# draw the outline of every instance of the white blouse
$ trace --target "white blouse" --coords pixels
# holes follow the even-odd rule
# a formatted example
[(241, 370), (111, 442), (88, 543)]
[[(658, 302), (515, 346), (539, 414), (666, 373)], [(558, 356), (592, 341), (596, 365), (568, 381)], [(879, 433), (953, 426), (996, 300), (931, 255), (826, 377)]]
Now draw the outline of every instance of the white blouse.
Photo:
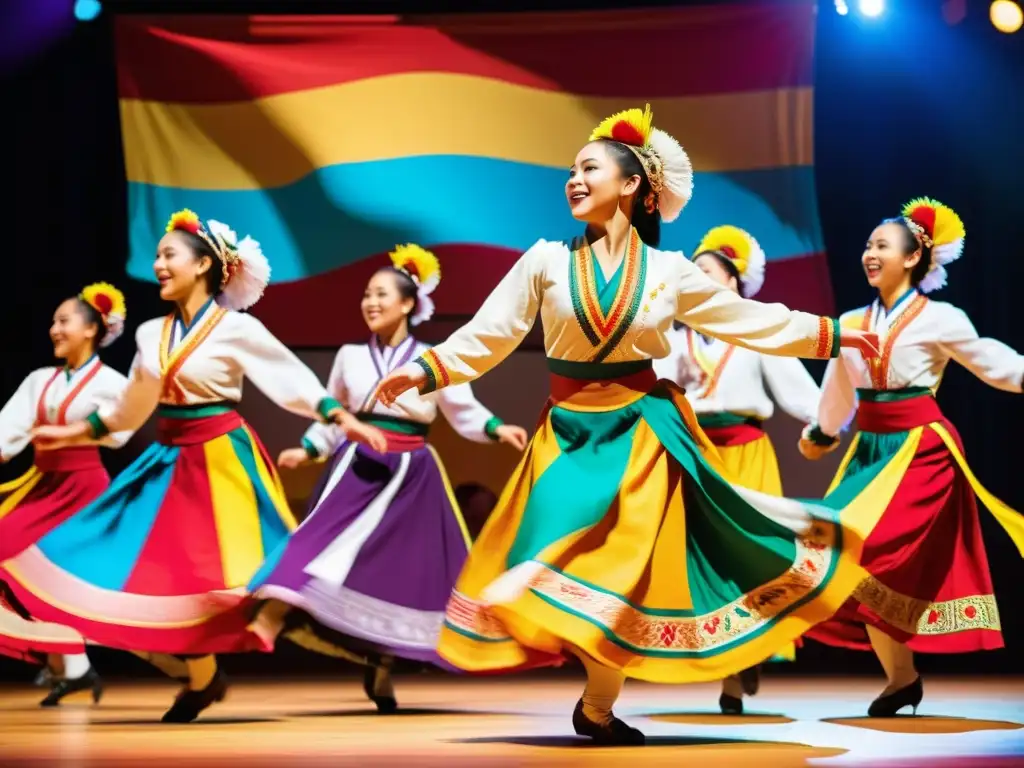
[[(99, 357), (95, 356), (74, 372), (68, 368), (44, 367), (29, 374), (0, 412), (0, 461), (7, 461), (20, 453), (29, 443), (31, 430), (38, 424), (63, 424), (83, 420), (99, 407), (108, 406), (117, 400), (127, 385), (128, 379), (117, 371), (103, 364)], [(124, 430), (104, 436), (98, 443), (107, 447), (120, 448), (130, 439), (133, 430)]]
[[(425, 395), (413, 390), (403, 393), (392, 407), (386, 407), (378, 402), (370, 403), (379, 381), (387, 374), (425, 352), (430, 347), (410, 336), (394, 348), (380, 345), (374, 337), (369, 344), (343, 345), (338, 352), (328, 379), (327, 390), (351, 413), (363, 412), (405, 419), (428, 425), (436, 419), (439, 410), (458, 433), (465, 438), (477, 442), (490, 442), (488, 431), (502, 422), (476, 399), (469, 383)], [(344, 437), (336, 426), (314, 423), (304, 434), (303, 443), (309, 453), (318, 456), (331, 455)]]
[(844, 314), (841, 318), (842, 327), (874, 329), (880, 334), (883, 355), (878, 362), (869, 365), (858, 352), (847, 350), (828, 364), (822, 386), (822, 397), (817, 418), (818, 427), (827, 435), (836, 436), (850, 421), (857, 408), (857, 388), (881, 390), (921, 387), (937, 390), (947, 365), (952, 359), (995, 388), (1020, 394), (1024, 375), (1024, 356), (998, 340), (980, 337), (967, 315), (960, 309), (946, 302), (931, 300), (913, 289), (900, 299), (888, 313), (877, 299), (870, 305)]
[(470, 322), (416, 360), (428, 373), (427, 391), (475, 379), (508, 356), (528, 333), (540, 311), (547, 357), (562, 361), (604, 363), (661, 359), (670, 354), (669, 332), (675, 319), (700, 332), (755, 351), (795, 357), (828, 358), (839, 348), (838, 321), (792, 310), (780, 304), (765, 304), (746, 299), (709, 278), (681, 254), (644, 247), (634, 233), (619, 271), (621, 275), (613, 302), (606, 316), (599, 305), (599, 268), (583, 238), (570, 243), (540, 240), (517, 261)]
[[(773, 399), (788, 414), (804, 423), (810, 423), (816, 417), (820, 396), (818, 385), (799, 359), (763, 354), (716, 339), (707, 339), (690, 329), (673, 329), (669, 335), (672, 351), (661, 365), (656, 364), (656, 371), (660, 376), (674, 381), (685, 389), (689, 400), (696, 414), (731, 413), (767, 421), (774, 413)], [(700, 371), (700, 381), (688, 381), (691, 371)]]
[(323, 417), (334, 403), (316, 375), (257, 319), (250, 315), (227, 310), (211, 303), (206, 305), (187, 329), (176, 313), (143, 323), (136, 333), (137, 351), (129, 376), (129, 385), (115, 402), (102, 404), (96, 414), (107, 430), (138, 429), (159, 405), (196, 405), (241, 401), (244, 378), (248, 377), (271, 400), (284, 409), (309, 418)]

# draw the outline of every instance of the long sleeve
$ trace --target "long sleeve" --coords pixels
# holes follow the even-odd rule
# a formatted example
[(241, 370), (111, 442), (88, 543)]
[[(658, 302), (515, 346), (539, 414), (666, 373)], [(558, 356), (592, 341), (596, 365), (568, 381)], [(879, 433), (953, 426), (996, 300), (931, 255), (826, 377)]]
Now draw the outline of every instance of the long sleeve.
[(427, 373), (427, 382), (422, 391), (428, 392), (475, 379), (500, 363), (518, 346), (534, 324), (543, 293), (543, 254), (552, 245), (542, 240), (525, 252), (493, 291), (473, 318), (444, 342), (428, 350), (414, 361)]
[(761, 356), (762, 372), (774, 399), (785, 412), (806, 424), (814, 421), (817, 415), (821, 393), (814, 379), (800, 360), (793, 358), (769, 356)]
[(781, 304), (766, 304), (743, 298), (730, 289), (717, 283), (688, 261), (681, 259), (682, 272), (678, 288), (677, 320), (699, 332), (761, 353), (812, 359), (826, 359), (839, 356), (840, 330), (838, 320), (791, 310)]
[(466, 439), (482, 443), (489, 442), (495, 439), (494, 430), (504, 423), (477, 400), (469, 382), (446, 388), (436, 393), (438, 407), (456, 432)]
[[(318, 421), (311, 424), (302, 437), (301, 444), (311, 458), (318, 458), (330, 456), (343, 439), (343, 433), (336, 425), (323, 423)], [(327, 388), (328, 395), (343, 405), (348, 402), (348, 394), (344, 379), (344, 346), (337, 353), (328, 377)]]
[(857, 407), (856, 388), (851, 380), (846, 366), (841, 358), (828, 362), (823, 379), (816, 426), (818, 431), (830, 439), (837, 437), (850, 421)]
[(249, 315), (242, 315), (244, 331), (238, 341), (238, 358), (247, 377), (271, 400), (280, 407), (298, 415), (309, 418), (326, 420), (328, 412), (341, 406), (328, 392), (313, 371), (282, 343), (257, 319)]
[(998, 340), (980, 337), (967, 315), (956, 307), (950, 307), (950, 321), (944, 330), (941, 345), (950, 356), (980, 379), (995, 388), (1010, 392), (1021, 393), (1024, 376), (1024, 356)]
[[(122, 448), (134, 434), (134, 430), (128, 429), (104, 435), (95, 441), (102, 446), (112, 448)], [(110, 409), (116, 406), (120, 393), (103, 393), (94, 398), (97, 410)], [(125, 380), (125, 387), (130, 386), (130, 380)]]
[(89, 418), (94, 438), (99, 442), (108, 436), (135, 432), (147, 421), (159, 402), (161, 383), (159, 372), (152, 370), (145, 364), (142, 352), (138, 351), (133, 361), (128, 378), (128, 384), (118, 397), (104, 400)]
[(0, 412), (0, 462), (7, 461), (20, 453), (28, 445), (32, 428), (35, 422), (36, 406), (33, 396), (34, 379), (41, 373), (37, 371), (25, 378)]

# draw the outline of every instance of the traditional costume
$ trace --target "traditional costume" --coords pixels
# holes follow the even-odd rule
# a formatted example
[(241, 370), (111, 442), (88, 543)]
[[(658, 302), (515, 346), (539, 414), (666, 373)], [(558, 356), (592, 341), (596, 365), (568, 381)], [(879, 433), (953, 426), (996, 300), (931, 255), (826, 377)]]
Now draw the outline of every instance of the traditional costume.
[(158, 440), (116, 478), (104, 494), (2, 566), (2, 573), (23, 605), (35, 616), (71, 626), (95, 643), (117, 648), (190, 655), (269, 649), (247, 627), (253, 605), (245, 586), (265, 559), (296, 525), (272, 462), (258, 439), (236, 410), (246, 376), (277, 405), (306, 418), (325, 417), (339, 407), (313, 373), (253, 316), (239, 312), (259, 299), (269, 277), (269, 267), (256, 242), (247, 237), (239, 243), (234, 232), (219, 222), (202, 223), (191, 211), (174, 215), (167, 230), (185, 230), (206, 239), (224, 265), (225, 280), (215, 300), (211, 297), (187, 326), (178, 311), (140, 325), (136, 337), (138, 349), (124, 394), (116, 402), (104, 403), (88, 417), (96, 440), (109, 433), (136, 430), (157, 410)]
[[(762, 354), (685, 328), (673, 331), (672, 350), (668, 358), (675, 366), (671, 379), (684, 388), (702, 429), (715, 447), (732, 480), (743, 487), (778, 496), (782, 496), (782, 484), (774, 447), (762, 424), (774, 414), (773, 398), (787, 413), (806, 424), (815, 416), (820, 395), (818, 386), (799, 359)], [(720, 261), (729, 273), (736, 276), (741, 296), (752, 299), (763, 286), (766, 260), (764, 252), (754, 237), (740, 228), (727, 225), (714, 228), (705, 235), (694, 252), (693, 261), (703, 256), (710, 256)], [(741, 693), (752, 695), (758, 690), (757, 674), (751, 669), (747, 674), (727, 680), (719, 704), (724, 712), (738, 714), (743, 712)], [(795, 645), (776, 653), (775, 661), (792, 660), (795, 656)], [(693, 369), (699, 372), (699, 379), (690, 383), (683, 378)]]
[[(827, 359), (839, 353), (839, 321), (746, 300), (710, 279), (681, 254), (648, 247), (633, 229), (620, 268), (606, 276), (584, 236), (569, 242), (539, 240), (518, 261), (467, 325), (414, 361), (426, 372), (425, 392), (472, 381), (504, 360), (527, 334), (540, 311), (551, 378), (551, 395), (532, 441), (470, 553), (449, 602), (438, 651), (459, 669), (483, 673), (560, 664), (568, 651), (584, 660), (590, 680), (610, 680), (612, 702), (624, 676), (666, 683), (717, 680), (763, 661), (840, 606), (863, 574), (856, 562), (860, 537), (827, 505), (792, 501), (733, 486), (680, 388), (655, 376), (651, 361), (670, 353), (666, 335), (675, 319), (698, 331), (759, 352)], [(591, 139), (620, 141), (641, 159), (652, 188), (650, 203), (667, 222), (675, 218), (692, 193), (692, 170), (683, 149), (671, 137), (651, 127), (649, 110), (624, 112), (602, 123)], [(615, 718), (597, 724), (586, 714), (586, 692), (573, 717), (577, 732), (611, 743), (641, 743), (644, 736)], [(870, 501), (864, 496), (850, 500), (843, 515), (855, 514)]]
[[(380, 428), (388, 438), (387, 453), (345, 440), (337, 427), (313, 424), (302, 440), (310, 457), (329, 459), (328, 466), (311, 498), (308, 515), (286, 543), (279, 546), (249, 585), (254, 593), (301, 609), (323, 626), (356, 641), (343, 646), (371, 652), (370, 658), (395, 657), (437, 663), (436, 647), (447, 600), (467, 555), (470, 539), (442, 463), (425, 437), (439, 410), (462, 437), (481, 443), (495, 440), (495, 429), (504, 423), (477, 401), (468, 383), (429, 396), (407, 391), (390, 409), (372, 400), (379, 380), (430, 348), (410, 336), (390, 348), (374, 335), (367, 344), (342, 346), (329, 376), (328, 391), (359, 418)], [(401, 246), (391, 254), (395, 267), (409, 275), (418, 286), (417, 309), (409, 322), (414, 326), (430, 318), (433, 308), (428, 297), (440, 279), (439, 265), (433, 255), (415, 246)], [(304, 626), (292, 616), (286, 637), (314, 649), (333, 639), (316, 626)], [(367, 680), (368, 694), (383, 709), (394, 708), (393, 695), (373, 690), (373, 680)], [(310, 631), (318, 639), (309, 642)]]
[[(1001, 648), (1004, 643), (975, 501), (976, 494), (1008, 532), (1024, 555), (1024, 519), (984, 489), (967, 464), (959, 434), (941, 412), (934, 396), (947, 365), (954, 359), (988, 384), (1010, 392), (1022, 392), (1024, 356), (996, 340), (980, 337), (964, 312), (950, 304), (929, 299), (926, 294), (946, 284), (945, 265), (961, 254), (965, 234), (962, 222), (952, 210), (934, 200), (922, 199), (908, 203), (901, 214), (924, 248), (932, 248), (932, 268), (923, 281), (887, 307), (877, 298), (869, 305), (841, 316), (844, 326), (878, 331), (883, 345), (881, 358), (871, 364), (846, 352), (827, 366), (817, 422), (804, 430), (800, 451), (814, 459), (838, 446), (840, 432), (855, 414), (858, 431), (828, 492), (832, 499), (872, 478), (894, 488), (888, 504), (879, 507), (861, 559), (870, 575), (859, 584), (852, 600), (831, 621), (814, 628), (807, 636), (828, 644), (863, 650), (874, 647), (887, 668), (883, 634), (916, 652), (953, 653)], [(895, 699), (884, 696), (873, 705), (873, 714), (895, 714), (894, 705), (918, 705), (921, 695), (920, 679)]]
[[(131, 430), (106, 435), (94, 445), (35, 453), (33, 466), (19, 478), (0, 486), (0, 563), (16, 555), (100, 495), (111, 482), (100, 458), (99, 445), (118, 449), (131, 437)], [(0, 412), (0, 462), (6, 462), (28, 447), (32, 428), (41, 424), (62, 424), (83, 419), (98, 407), (115, 402), (127, 384), (125, 376), (105, 365), (96, 354), (76, 369), (68, 367), (47, 367), (34, 371), (25, 380)], [(101, 696), (101, 683), (85, 657), (85, 643), (79, 633), (65, 626), (32, 620), (28, 611), (0, 584), (0, 653), (34, 663), (46, 664), (48, 653), (68, 657), (64, 676), (53, 677), (50, 694), (42, 701), (44, 706), (57, 705), (66, 694), (91, 687), (95, 701)], [(106, 347), (122, 334), (126, 313), (123, 294), (111, 285), (102, 283), (87, 286), (77, 298), (96, 309), (105, 327), (100, 346)]]

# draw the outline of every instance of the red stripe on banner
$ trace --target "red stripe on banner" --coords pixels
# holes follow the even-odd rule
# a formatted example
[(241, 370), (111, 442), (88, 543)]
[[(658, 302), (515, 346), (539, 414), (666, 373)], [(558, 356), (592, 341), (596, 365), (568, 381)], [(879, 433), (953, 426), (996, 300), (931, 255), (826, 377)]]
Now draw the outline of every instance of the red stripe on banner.
[[(376, 270), (391, 263), (388, 256), (381, 254), (305, 280), (271, 285), (253, 312), (287, 345), (301, 347), (332, 347), (362, 339), (367, 333), (359, 305), (363, 288)], [(448, 278), (442, 281), (433, 295), (437, 308), (436, 319), (417, 331), (417, 336), (425, 340), (440, 340), (475, 314), (497, 283), (521, 255), (517, 250), (477, 245), (427, 245), (438, 257)], [(834, 297), (830, 289), (823, 291), (822, 287), (831, 285), (827, 260), (823, 252), (768, 262), (766, 285), (756, 298), (765, 302), (781, 302), (792, 308), (829, 316), (835, 312)]]
[(180, 595), (197, 594), (225, 588), (219, 539), (215, 523), (204, 446), (200, 444), (181, 448), (169, 487), (133, 570), (122, 590), (127, 593), (149, 595)]
[(272, 95), (409, 72), (443, 72), (485, 77), (520, 85), (587, 96), (621, 97), (624, 101), (801, 86), (813, 83), (814, 2), (791, 4), (749, 4), (593, 12), (562, 12), (415, 17), (121, 16), (115, 19), (120, 97), (183, 103), (246, 101)]

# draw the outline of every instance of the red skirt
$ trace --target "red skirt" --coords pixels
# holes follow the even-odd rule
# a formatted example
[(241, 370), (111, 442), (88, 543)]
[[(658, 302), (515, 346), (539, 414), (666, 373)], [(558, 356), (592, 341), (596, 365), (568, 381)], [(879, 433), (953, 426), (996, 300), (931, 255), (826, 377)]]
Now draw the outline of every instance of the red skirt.
[[(37, 453), (34, 467), (19, 478), (3, 487), (3, 501), (0, 505), (0, 562), (17, 555), (76, 512), (95, 500), (109, 485), (110, 478), (101, 461), (98, 448), (92, 446)], [(0, 584), (0, 654), (35, 663), (43, 663), (46, 653), (67, 654), (83, 653), (86, 646), (78, 633), (66, 627), (32, 620), (27, 612)]]
[[(929, 393), (910, 393), (906, 398), (883, 401), (871, 398), (899, 394), (861, 391), (857, 420), (860, 431), (828, 493), (839, 492), (843, 484), (863, 481), (862, 473), (903, 471), (896, 491), (865, 542), (861, 562), (870, 575), (831, 620), (813, 627), (806, 636), (830, 645), (870, 651), (865, 625), (875, 626), (919, 653), (953, 653), (1000, 648), (1004, 646), (973, 485), (963, 460), (963, 448), (957, 431), (944, 417)], [(897, 455), (914, 447), (906, 441), (917, 441), (908, 465)]]

